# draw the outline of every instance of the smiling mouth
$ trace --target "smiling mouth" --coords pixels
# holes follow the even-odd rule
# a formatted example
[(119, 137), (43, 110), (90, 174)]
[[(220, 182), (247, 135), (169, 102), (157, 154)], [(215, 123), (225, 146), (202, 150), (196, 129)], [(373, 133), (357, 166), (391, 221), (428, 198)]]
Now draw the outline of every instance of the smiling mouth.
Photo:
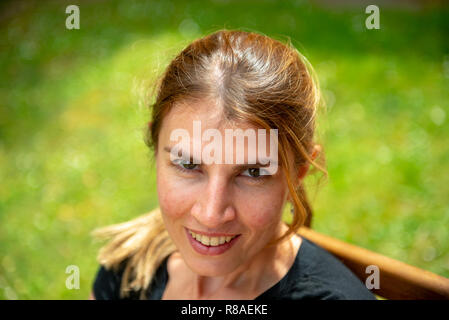
[(190, 230), (187, 231), (191, 234), (192, 238), (206, 246), (213, 246), (211, 247), (217, 246), (224, 245), (222, 244), (228, 243), (233, 239), (239, 236), (239, 235), (232, 236), (228, 236), (212, 237), (200, 234), (198, 234)]

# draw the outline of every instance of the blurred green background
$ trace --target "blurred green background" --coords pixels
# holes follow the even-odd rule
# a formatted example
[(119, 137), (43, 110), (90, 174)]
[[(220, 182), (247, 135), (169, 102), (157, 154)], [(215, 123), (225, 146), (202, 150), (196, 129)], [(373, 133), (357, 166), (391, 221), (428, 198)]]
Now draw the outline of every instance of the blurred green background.
[[(380, 2), (380, 30), (365, 29), (365, 7), (372, 3), (340, 5), (300, 1), (223, 1), (204, 2), (190, 1), (15, 1), (0, 3), (0, 299), (85, 299), (89, 294), (98, 265), (96, 255), (101, 243), (93, 240), (88, 233), (96, 227), (127, 220), (157, 207), (155, 174), (151, 156), (143, 141), (143, 130), (150, 114), (142, 101), (147, 89), (173, 56), (193, 39), (222, 28), (261, 32), (280, 40), (290, 39), (316, 69), (327, 104), (327, 111), (321, 113), (318, 136), (325, 149), (329, 179), (317, 187), (315, 177), (308, 178), (309, 192), (315, 211), (313, 228), (321, 232), (444, 276), (449, 278), (449, 89), (449, 10), (435, 2), (403, 1), (395, 5)], [(76, 3), (80, 8), (80, 30), (67, 30), (65, 7)], [(79, 290), (68, 290), (65, 285), (67, 265), (79, 266), (81, 281)]]

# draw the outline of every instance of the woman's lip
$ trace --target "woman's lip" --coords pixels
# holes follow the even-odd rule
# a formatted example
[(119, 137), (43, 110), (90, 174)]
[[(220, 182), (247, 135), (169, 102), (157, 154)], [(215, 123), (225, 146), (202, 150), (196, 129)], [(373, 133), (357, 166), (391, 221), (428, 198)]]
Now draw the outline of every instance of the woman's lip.
[(220, 236), (227, 237), (233, 237), (238, 235), (240, 234), (236, 234), (220, 233), (211, 233), (194, 230), (195, 229), (186, 228), (188, 232), (189, 231), (194, 232), (194, 233), (208, 236), (209, 237), (222, 237)]
[(224, 253), (230, 249), (239, 239), (241, 235), (238, 235), (234, 237), (228, 242), (223, 243), (222, 245), (214, 246), (209, 246), (205, 245), (193, 238), (189, 231), (189, 229), (185, 228), (185, 232), (188, 239), (193, 249), (198, 253), (203, 255), (216, 256)]

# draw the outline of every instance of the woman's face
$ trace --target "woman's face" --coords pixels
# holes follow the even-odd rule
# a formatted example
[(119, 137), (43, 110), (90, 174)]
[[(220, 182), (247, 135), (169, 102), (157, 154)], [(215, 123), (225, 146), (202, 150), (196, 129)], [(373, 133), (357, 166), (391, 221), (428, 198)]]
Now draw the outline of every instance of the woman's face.
[[(265, 247), (267, 243), (280, 235), (281, 225), (281, 213), (287, 197), (288, 189), (282, 170), (278, 169), (275, 174), (270, 175), (257, 165), (248, 165), (248, 143), (244, 144), (244, 163), (236, 163), (236, 145), (234, 139), (233, 148), (234, 158), (232, 163), (222, 164), (213, 163), (205, 164), (202, 157), (201, 164), (193, 164), (189, 157), (197, 159), (201, 154), (195, 154), (193, 146), (196, 142), (202, 151), (212, 140), (205, 141), (200, 137), (208, 129), (218, 129), (223, 139), (222, 154), (229, 152), (224, 143), (225, 129), (258, 129), (250, 125), (241, 123), (224, 123), (221, 109), (211, 101), (206, 101), (177, 105), (164, 117), (159, 135), (158, 146), (156, 153), (157, 183), (159, 202), (167, 230), (187, 265), (197, 274), (205, 276), (220, 276), (230, 273), (249, 261)], [(173, 151), (180, 140), (171, 141), (171, 134), (177, 129), (184, 129), (189, 134), (190, 142), (181, 149), (189, 153), (187, 157)], [(198, 128), (194, 135), (194, 121), (201, 124), (201, 134), (198, 138)], [(266, 144), (269, 151), (269, 139), (267, 134)], [(258, 145), (260, 141), (256, 139)]]

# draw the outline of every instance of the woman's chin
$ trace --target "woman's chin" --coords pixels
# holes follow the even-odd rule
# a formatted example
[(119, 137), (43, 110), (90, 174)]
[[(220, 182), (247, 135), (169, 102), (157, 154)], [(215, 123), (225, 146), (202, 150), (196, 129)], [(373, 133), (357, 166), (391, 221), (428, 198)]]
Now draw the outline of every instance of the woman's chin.
[(217, 277), (224, 276), (230, 273), (236, 269), (236, 266), (227, 266), (226, 264), (222, 263), (215, 263), (217, 264), (211, 263), (207, 263), (196, 261), (189, 261), (191, 262), (187, 262), (187, 264), (192, 271), (196, 274), (200, 276), (207, 277)]

